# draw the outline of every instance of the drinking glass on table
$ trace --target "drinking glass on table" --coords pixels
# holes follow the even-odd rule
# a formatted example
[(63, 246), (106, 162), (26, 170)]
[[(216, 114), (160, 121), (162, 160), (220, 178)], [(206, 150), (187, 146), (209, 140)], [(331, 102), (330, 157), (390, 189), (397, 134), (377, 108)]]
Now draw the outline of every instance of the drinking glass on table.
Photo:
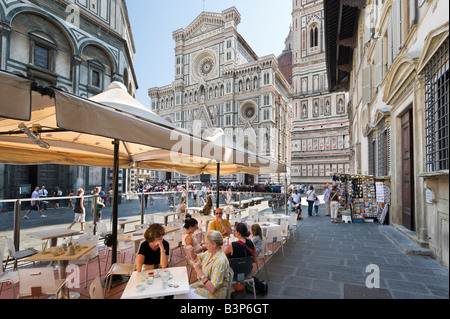
[(163, 274), (161, 275), (162, 283), (162, 288), (165, 289), (167, 288), (167, 284), (169, 280), (169, 275), (167, 274)]

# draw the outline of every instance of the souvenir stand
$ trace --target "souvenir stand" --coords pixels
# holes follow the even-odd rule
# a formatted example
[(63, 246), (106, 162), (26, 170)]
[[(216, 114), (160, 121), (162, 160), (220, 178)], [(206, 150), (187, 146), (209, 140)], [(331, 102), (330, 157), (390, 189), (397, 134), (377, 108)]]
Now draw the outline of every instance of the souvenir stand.
[(376, 198), (376, 191), (375, 180), (373, 176), (352, 175), (349, 179), (349, 186), (348, 186), (351, 198), (351, 204), (352, 222), (372, 222), (377, 219), (378, 214)]
[(334, 173), (331, 178), (338, 187), (338, 189), (341, 195), (339, 202), (338, 218), (339, 217), (343, 215), (349, 215), (351, 214), (350, 205), (350, 196), (348, 186), (348, 180), (350, 176), (350, 175), (346, 174)]
[(338, 186), (341, 192), (341, 196), (339, 210), (339, 215), (351, 215), (352, 222), (372, 222), (378, 219), (379, 211), (379, 206), (377, 202), (377, 196), (374, 176), (356, 175), (334, 173), (331, 178)]
[(390, 199), (390, 189), (389, 185), (385, 182), (381, 181), (376, 181), (376, 192), (377, 214), (377, 219), (380, 224), (381, 225), (390, 223), (389, 222), (389, 218), (387, 218), (387, 215), (389, 211)]

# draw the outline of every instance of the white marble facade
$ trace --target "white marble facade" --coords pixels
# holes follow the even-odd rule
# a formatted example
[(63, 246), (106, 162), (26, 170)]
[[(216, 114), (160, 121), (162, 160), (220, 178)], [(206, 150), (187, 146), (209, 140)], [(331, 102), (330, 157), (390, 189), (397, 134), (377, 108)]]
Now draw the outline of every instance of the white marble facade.
[[(220, 128), (240, 146), (258, 154), (290, 164), (290, 136), (292, 112), (291, 101), (291, 87), (279, 70), (277, 58), (272, 55), (259, 57), (237, 31), (241, 17), (236, 8), (232, 7), (219, 13), (202, 12), (186, 29), (179, 29), (173, 32), (173, 38), (175, 42), (175, 80), (167, 86), (148, 89), (152, 110), (164, 118), (180, 127), (188, 130), (194, 134), (206, 137), (212, 135), (216, 128)], [(262, 183), (266, 180), (278, 181), (278, 174), (271, 176), (252, 176), (249, 182)], [(248, 175), (224, 176), (224, 180), (233, 180), (248, 183)], [(182, 181), (185, 177), (176, 175), (173, 179)]]
[(292, 75), (293, 101), (292, 148), (292, 161), (291, 172), (293, 184), (314, 184), (320, 188), (327, 183), (331, 182), (330, 172), (348, 173), (350, 169), (349, 163), (350, 141), (349, 137), (348, 92), (329, 93), (325, 57), (325, 31), (323, 1), (299, 0), (293, 0), (293, 21), (292, 25), (293, 33), (292, 41), (293, 55), (293, 71)]

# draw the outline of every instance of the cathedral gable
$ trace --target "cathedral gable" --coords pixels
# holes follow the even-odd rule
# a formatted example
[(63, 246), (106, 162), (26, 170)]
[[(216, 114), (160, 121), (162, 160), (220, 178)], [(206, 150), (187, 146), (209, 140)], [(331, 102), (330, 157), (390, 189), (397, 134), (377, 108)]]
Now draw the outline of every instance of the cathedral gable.
[(203, 13), (187, 27), (185, 31), (185, 40), (197, 37), (223, 27), (226, 24), (221, 15), (207, 13)]

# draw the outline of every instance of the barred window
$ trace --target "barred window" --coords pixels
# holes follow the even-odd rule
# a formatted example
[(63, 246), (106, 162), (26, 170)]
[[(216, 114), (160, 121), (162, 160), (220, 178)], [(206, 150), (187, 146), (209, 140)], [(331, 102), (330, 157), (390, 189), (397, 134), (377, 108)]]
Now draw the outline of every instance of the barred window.
[(437, 51), (425, 68), (424, 81), (425, 79), (425, 108), (426, 118), (425, 122), (426, 142), (426, 163), (428, 172), (433, 172), (449, 169), (449, 54), (448, 50), (449, 44), (448, 38)]
[(369, 152), (369, 175), (376, 176), (376, 172), (377, 154), (377, 141), (374, 137), (374, 135), (372, 131), (368, 136)]
[(378, 144), (378, 176), (390, 176), (391, 172), (391, 160), (390, 162), (391, 154), (390, 131), (390, 127), (385, 127), (385, 119), (382, 119), (378, 125), (378, 136), (377, 140)]

